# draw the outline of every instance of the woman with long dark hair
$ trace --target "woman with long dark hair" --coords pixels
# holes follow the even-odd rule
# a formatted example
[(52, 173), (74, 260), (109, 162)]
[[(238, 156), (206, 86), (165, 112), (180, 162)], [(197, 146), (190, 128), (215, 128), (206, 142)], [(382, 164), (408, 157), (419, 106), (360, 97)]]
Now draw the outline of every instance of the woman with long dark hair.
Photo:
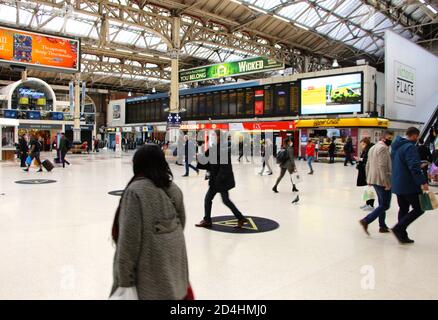
[(111, 295), (119, 288), (136, 288), (139, 300), (178, 300), (186, 298), (189, 286), (188, 266), (185, 240), (183, 232), (185, 224), (185, 212), (182, 191), (172, 182), (173, 176), (163, 152), (157, 144), (147, 144), (136, 152), (133, 159), (133, 166), (134, 176), (127, 185), (119, 204), (113, 225), (112, 236), (116, 246), (114, 261), (114, 282)]

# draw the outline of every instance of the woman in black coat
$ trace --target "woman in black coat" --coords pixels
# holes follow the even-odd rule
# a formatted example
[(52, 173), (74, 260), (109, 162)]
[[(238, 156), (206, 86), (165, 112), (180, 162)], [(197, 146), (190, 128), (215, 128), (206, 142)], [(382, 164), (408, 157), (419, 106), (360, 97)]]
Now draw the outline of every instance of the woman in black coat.
[(27, 167), (25, 162), (28, 155), (29, 149), (25, 136), (26, 135), (22, 135), (19, 139), (18, 147), (20, 160), (21, 160), (20, 167)]
[(217, 133), (217, 143), (212, 145), (204, 156), (209, 157), (210, 161), (207, 167), (210, 174), (209, 179), (209, 188), (205, 197), (204, 205), (205, 211), (204, 219), (198, 224), (195, 225), (198, 227), (208, 228), (212, 226), (211, 212), (212, 208), (212, 202), (216, 194), (220, 193), (224, 204), (229, 208), (238, 220), (236, 228), (241, 228), (248, 221), (230, 199), (228, 191), (235, 187), (235, 181), (231, 161), (231, 147), (228, 143), (224, 145), (220, 145), (220, 133)]
[[(368, 137), (366, 137), (361, 140), (361, 145), (362, 151), (360, 157), (361, 158), (356, 158), (357, 162), (358, 175), (357, 178), (357, 186), (362, 187), (362, 186), (366, 186), (368, 185), (367, 181), (366, 172), (366, 164), (368, 160), (368, 153), (370, 149), (373, 145)], [(370, 199), (368, 200), (367, 200), (365, 205), (361, 207), (362, 209), (373, 208), (374, 208), (374, 203), (375, 199)]]

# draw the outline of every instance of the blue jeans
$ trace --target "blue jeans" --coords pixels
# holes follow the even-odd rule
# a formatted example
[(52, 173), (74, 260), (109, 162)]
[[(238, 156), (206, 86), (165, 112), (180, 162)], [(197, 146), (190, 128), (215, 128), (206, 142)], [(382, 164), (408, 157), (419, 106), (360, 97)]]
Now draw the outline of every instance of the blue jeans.
[(191, 168), (195, 171), (197, 172), (198, 170), (197, 168), (187, 161), (185, 161), (185, 175), (189, 175), (189, 168)]
[(392, 195), (391, 190), (385, 190), (385, 187), (376, 185), (373, 185), (378, 199), (378, 206), (367, 216), (363, 219), (368, 225), (378, 218), (379, 218), (379, 224), (380, 228), (387, 228), (386, 221), (385, 223), (386, 215), (386, 210), (390, 209), (391, 197)]
[(307, 158), (307, 162), (311, 172), (313, 172), (312, 161), (313, 163), (314, 157), (312, 156), (308, 156)]

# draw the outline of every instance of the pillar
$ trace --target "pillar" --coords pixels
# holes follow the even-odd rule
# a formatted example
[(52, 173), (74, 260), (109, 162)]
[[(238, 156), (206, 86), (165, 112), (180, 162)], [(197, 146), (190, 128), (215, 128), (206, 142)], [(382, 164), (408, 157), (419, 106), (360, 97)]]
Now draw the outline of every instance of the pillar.
[(21, 79), (22, 81), (26, 81), (27, 79), (27, 69), (24, 69), (21, 73)]
[[(171, 79), (170, 96), (170, 100), (169, 113), (177, 113), (180, 111), (179, 108), (179, 64), (180, 42), (180, 16), (174, 16), (172, 26), (172, 47), (170, 51), (171, 63)], [(167, 140), (174, 142), (178, 138), (179, 129), (175, 129), (171, 128), (167, 133), (168, 135)]]
[(82, 144), (81, 139), (80, 118), (80, 73), (75, 74), (74, 89), (74, 115), (73, 140), (73, 144)]

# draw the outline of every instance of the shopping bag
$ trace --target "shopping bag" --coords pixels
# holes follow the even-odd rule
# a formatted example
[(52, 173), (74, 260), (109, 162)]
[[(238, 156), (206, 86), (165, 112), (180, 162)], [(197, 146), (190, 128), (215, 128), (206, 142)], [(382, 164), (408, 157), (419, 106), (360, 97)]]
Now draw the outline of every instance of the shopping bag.
[(372, 188), (371, 187), (367, 187), (364, 191), (363, 194), (363, 199), (366, 203), (366, 201), (375, 199), (375, 194)]
[(27, 166), (30, 166), (32, 164), (32, 160), (31, 156), (27, 156), (26, 161), (25, 162)]
[(298, 172), (294, 172), (292, 175), (292, 178), (293, 184), (298, 184), (302, 182), (302, 177)]
[(123, 287), (118, 287), (114, 293), (109, 297), (109, 300), (138, 300), (138, 296), (137, 292), (136, 287), (127, 287), (129, 288)]
[(422, 210), (424, 211), (428, 211), (433, 210), (438, 208), (438, 200), (436, 196), (433, 192), (425, 192), (421, 194), (420, 195), (420, 205)]

